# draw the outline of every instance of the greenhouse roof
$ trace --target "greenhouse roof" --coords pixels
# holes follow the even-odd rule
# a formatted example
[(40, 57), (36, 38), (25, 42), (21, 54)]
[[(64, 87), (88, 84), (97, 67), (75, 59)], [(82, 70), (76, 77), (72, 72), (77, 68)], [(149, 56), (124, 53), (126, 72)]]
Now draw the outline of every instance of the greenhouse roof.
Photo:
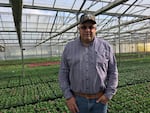
[(77, 24), (78, 26), (78, 20), (80, 16), (83, 12), (89, 12), (93, 13), (96, 17), (97, 25), (97, 36), (101, 37), (109, 41), (113, 41), (119, 39), (122, 41), (130, 41), (136, 38), (143, 40), (145, 35), (148, 35), (150, 39), (150, 5), (149, 0), (68, 0), (66, 3), (66, 0), (8, 0), (0, 0), (0, 46), (19, 46), (22, 48), (31, 47), (36, 47), (42, 45), (47, 45), (45, 46), (54, 45), (62, 45), (71, 40), (75, 39), (78, 35)]

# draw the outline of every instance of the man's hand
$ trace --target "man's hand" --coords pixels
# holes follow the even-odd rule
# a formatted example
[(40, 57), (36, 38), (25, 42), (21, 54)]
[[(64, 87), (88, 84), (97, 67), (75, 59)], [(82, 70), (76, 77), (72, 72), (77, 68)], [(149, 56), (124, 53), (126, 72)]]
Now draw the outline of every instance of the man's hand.
[(100, 102), (104, 104), (107, 104), (109, 100), (105, 95), (103, 95), (99, 98), (98, 99), (96, 102), (99, 103)]
[(76, 103), (75, 97), (72, 97), (68, 99), (67, 100), (66, 102), (69, 109), (71, 113), (75, 113), (79, 112), (79, 110)]

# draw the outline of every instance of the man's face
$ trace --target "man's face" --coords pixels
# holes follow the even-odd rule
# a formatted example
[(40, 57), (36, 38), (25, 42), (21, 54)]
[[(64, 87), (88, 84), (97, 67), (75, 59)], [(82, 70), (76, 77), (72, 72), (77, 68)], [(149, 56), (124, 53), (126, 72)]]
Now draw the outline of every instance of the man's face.
[(90, 22), (87, 22), (79, 25), (80, 37), (82, 42), (88, 44), (93, 41), (94, 38), (96, 34), (96, 24), (94, 24)]

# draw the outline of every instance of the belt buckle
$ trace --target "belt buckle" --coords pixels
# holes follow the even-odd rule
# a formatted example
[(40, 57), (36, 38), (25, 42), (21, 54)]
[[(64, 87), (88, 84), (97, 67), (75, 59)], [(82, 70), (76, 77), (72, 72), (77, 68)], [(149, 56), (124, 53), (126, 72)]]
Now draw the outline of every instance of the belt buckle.
[(82, 96), (80, 97), (85, 97), (87, 99), (93, 99), (96, 98), (94, 99), (99, 98), (99, 96), (102, 96), (102, 92), (100, 92), (96, 94), (88, 94), (75, 92), (75, 95)]
[(98, 95), (94, 94), (86, 94), (86, 98), (89, 99), (93, 99), (98, 98)]

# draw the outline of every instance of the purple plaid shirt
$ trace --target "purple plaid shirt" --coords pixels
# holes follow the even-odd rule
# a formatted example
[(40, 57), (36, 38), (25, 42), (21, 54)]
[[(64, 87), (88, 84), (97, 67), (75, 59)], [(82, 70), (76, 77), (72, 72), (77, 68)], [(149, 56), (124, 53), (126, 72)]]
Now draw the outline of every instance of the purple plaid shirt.
[(59, 82), (65, 98), (69, 98), (74, 95), (73, 94), (72, 92), (79, 92), (83, 93), (92, 94), (96, 93), (100, 91), (104, 91), (104, 95), (108, 98), (111, 99), (114, 94), (116, 93), (118, 82), (118, 73), (116, 60), (112, 49), (109, 43), (106, 41), (99, 38), (95, 38), (93, 42), (88, 46), (83, 46), (83, 45), (78, 37), (77, 39), (68, 43), (65, 48), (62, 56), (60, 69), (59, 72)]

